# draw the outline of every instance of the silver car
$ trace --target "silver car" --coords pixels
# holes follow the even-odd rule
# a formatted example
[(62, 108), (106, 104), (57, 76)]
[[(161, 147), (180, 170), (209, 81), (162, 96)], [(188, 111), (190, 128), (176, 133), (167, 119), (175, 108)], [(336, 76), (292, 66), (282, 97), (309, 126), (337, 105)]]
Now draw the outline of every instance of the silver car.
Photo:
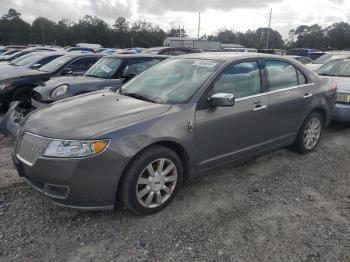
[(172, 201), (184, 179), (195, 177), (213, 168), (230, 163), (237, 163), (283, 147), (292, 146), (301, 153), (308, 153), (314, 150), (319, 142), (323, 129), (332, 117), (336, 96), (336, 87), (327, 79), (321, 78), (294, 60), (273, 55), (213, 53), (202, 53), (182, 56), (164, 61), (139, 75), (116, 92), (107, 91), (92, 93), (54, 103), (45, 108), (33, 112), (27, 116), (18, 134), (16, 147), (13, 159), (19, 173), (36, 189), (60, 205), (84, 209), (112, 209), (118, 205), (124, 206), (136, 214), (151, 214), (164, 208)]
[(335, 110), (333, 119), (337, 121), (350, 122), (350, 59), (340, 59), (336, 60), (333, 60), (327, 63), (316, 71), (319, 75), (327, 77), (331, 79), (336, 83), (338, 88), (337, 93), (337, 98)]

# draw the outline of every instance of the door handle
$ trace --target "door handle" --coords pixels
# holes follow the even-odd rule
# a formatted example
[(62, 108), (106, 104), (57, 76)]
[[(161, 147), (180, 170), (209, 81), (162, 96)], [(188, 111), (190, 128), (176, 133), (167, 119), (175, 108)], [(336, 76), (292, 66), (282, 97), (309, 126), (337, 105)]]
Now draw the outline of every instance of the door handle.
[(306, 93), (303, 97), (305, 99), (307, 99), (313, 97), (313, 94)]
[(253, 110), (253, 112), (257, 112), (264, 111), (268, 108), (267, 107), (266, 105), (262, 106), (263, 105), (257, 105)]

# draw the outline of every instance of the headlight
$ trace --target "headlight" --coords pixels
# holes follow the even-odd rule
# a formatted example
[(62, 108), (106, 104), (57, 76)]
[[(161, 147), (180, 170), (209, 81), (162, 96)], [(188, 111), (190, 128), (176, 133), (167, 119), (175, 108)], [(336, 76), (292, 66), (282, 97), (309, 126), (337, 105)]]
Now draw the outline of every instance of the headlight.
[(61, 85), (57, 87), (53, 92), (52, 90), (51, 97), (53, 98), (61, 96), (66, 93), (67, 90), (69, 86), (66, 84), (62, 85)]
[(86, 157), (95, 155), (100, 153), (107, 148), (108, 144), (109, 144), (109, 140), (84, 141), (56, 140), (52, 140), (48, 146), (44, 154), (45, 157), (69, 158)]
[(350, 94), (342, 93), (338, 93), (337, 96), (337, 102), (342, 103), (350, 103)]

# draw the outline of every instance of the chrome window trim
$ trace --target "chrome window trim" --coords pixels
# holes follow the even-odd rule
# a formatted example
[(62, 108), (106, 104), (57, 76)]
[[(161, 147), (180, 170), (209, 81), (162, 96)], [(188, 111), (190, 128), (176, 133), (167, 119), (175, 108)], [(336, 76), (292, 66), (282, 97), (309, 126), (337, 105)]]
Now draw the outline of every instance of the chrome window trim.
[(263, 96), (273, 94), (282, 92), (287, 91), (293, 90), (299, 88), (305, 87), (314, 86), (314, 83), (310, 83), (308, 84), (307, 84), (295, 86), (290, 87), (281, 89), (258, 94), (250, 96), (240, 98), (236, 99), (236, 102), (242, 101), (246, 100)]

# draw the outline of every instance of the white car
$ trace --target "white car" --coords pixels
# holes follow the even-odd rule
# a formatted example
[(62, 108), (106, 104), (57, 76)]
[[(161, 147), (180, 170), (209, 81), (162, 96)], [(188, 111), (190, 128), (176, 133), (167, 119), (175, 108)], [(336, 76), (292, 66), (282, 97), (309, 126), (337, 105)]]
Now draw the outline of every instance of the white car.
[(333, 52), (329, 52), (318, 58), (319, 59), (314, 60), (314, 62), (310, 64), (308, 64), (305, 66), (314, 71), (318, 70), (320, 67), (332, 60), (338, 59), (342, 59), (350, 57), (350, 52), (340, 51), (335, 51)]

